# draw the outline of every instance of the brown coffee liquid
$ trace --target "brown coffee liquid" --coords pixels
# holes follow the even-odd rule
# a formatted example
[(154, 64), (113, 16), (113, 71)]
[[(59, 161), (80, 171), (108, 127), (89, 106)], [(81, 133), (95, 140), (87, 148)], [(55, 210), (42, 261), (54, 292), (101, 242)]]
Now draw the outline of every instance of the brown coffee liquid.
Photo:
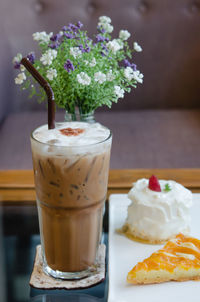
[(42, 154), (32, 145), (34, 172), (39, 215), (41, 239), (47, 263), (50, 268), (64, 272), (75, 272), (87, 269), (90, 266), (95, 264), (97, 247), (99, 244), (101, 234), (103, 205), (106, 197), (110, 154), (110, 148), (106, 148), (102, 153), (96, 154), (85, 154), (77, 156), (64, 156), (61, 154), (52, 155), (49, 151), (49, 157), (47, 152)]

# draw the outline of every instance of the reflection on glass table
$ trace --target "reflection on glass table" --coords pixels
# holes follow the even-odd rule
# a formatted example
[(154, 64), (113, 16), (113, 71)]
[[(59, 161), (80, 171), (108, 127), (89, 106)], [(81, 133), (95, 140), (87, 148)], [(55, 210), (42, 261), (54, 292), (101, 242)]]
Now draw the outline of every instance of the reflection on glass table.
[[(102, 282), (90, 288), (78, 290), (42, 290), (31, 288), (29, 284), (30, 277), (32, 272), (36, 246), (41, 243), (40, 242), (37, 209), (35, 205), (20, 205), (20, 206), (12, 204), (6, 205), (2, 203), (0, 205), (0, 247), (0, 278), (1, 302), (31, 302), (38, 301), (45, 302), (54, 302), (73, 301), (77, 302), (94, 301), (107, 301), (108, 285), (107, 263), (106, 266), (106, 279)], [(108, 211), (107, 204), (104, 216), (104, 226), (102, 240), (107, 246), (108, 224)]]

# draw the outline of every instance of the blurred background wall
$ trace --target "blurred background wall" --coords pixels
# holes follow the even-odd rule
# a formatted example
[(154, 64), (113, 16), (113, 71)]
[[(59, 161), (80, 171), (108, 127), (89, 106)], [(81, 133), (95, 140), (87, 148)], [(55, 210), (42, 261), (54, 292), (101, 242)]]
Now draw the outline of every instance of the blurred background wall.
[(84, 24), (84, 28), (92, 35), (96, 32), (97, 18), (102, 15), (110, 16), (115, 29), (113, 36), (117, 37), (120, 29), (127, 29), (132, 35), (130, 43), (135, 39), (143, 48), (143, 53), (135, 55), (134, 60), (145, 77), (144, 85), (133, 91), (117, 104), (113, 105), (113, 110), (155, 108), (195, 108), (200, 106), (199, 98), (200, 92), (200, 33), (200, 1), (196, 0), (113, 0), (9, 0), (1, 0), (0, 7), (1, 44), (0, 57), (0, 85), (1, 115), (5, 110), (22, 111), (41, 108), (36, 101), (27, 100), (27, 93), (19, 91), (19, 87), (14, 84), (15, 73), (11, 61), (18, 51), (25, 55), (32, 50), (37, 51), (37, 44), (32, 38), (32, 33), (39, 31), (56, 32), (60, 31), (62, 27), (70, 22), (75, 22), (79, 20)]
[[(30, 51), (37, 51), (37, 44), (32, 38), (32, 34), (38, 31), (59, 32), (63, 26), (71, 22), (81, 21), (91, 36), (95, 34), (99, 16), (106, 15), (111, 17), (114, 28), (113, 38), (118, 36), (119, 30), (126, 29), (131, 33), (130, 44), (136, 40), (143, 48), (143, 53), (135, 53), (133, 61), (144, 75), (144, 81), (143, 85), (138, 84), (138, 88), (134, 89), (110, 109), (104, 108), (97, 110), (98, 114), (96, 120), (110, 128), (114, 134), (111, 162), (111, 168), (191, 168), (200, 166), (200, 144), (198, 143), (200, 134), (200, 0), (77, 0), (0, 0), (0, 26), (1, 30), (0, 47), (0, 169), (24, 169), (31, 168), (31, 154), (29, 136), (32, 129), (41, 124), (46, 122), (46, 113), (40, 111), (46, 109), (46, 104), (38, 104), (36, 98), (28, 100), (28, 91), (20, 91), (19, 87), (13, 83), (17, 73), (12, 64), (13, 57), (20, 51), (25, 57)], [(64, 114), (56, 112), (57, 120), (64, 120)]]

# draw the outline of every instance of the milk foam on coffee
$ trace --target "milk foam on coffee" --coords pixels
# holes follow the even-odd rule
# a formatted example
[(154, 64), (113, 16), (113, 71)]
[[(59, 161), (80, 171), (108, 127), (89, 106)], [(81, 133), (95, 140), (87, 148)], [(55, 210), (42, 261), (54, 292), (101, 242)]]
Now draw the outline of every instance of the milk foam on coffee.
[[(56, 124), (56, 128), (48, 130), (48, 126), (44, 125), (38, 128), (34, 131), (33, 136), (36, 140), (40, 142), (58, 146), (82, 146), (87, 145), (96, 144), (105, 140), (109, 137), (110, 131), (99, 123), (94, 123), (92, 124), (80, 122), (65, 122)], [(60, 129), (81, 129), (84, 131), (77, 135), (65, 135), (61, 133)]]

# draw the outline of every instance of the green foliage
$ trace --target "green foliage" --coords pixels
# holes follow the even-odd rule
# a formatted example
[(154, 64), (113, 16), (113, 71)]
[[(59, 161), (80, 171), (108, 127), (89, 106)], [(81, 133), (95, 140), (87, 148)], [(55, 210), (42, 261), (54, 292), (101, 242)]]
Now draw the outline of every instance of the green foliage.
[(164, 191), (167, 192), (171, 191), (171, 188), (169, 184), (168, 183), (166, 184), (165, 185)]
[[(109, 17), (100, 17), (97, 29), (98, 33), (93, 40), (89, 38), (86, 31), (82, 31), (80, 21), (76, 24), (70, 24), (66, 27), (59, 34), (52, 36), (51, 34), (47, 35), (45, 32), (33, 34), (34, 40), (38, 41), (42, 55), (39, 60), (35, 60), (34, 66), (39, 72), (50, 84), (54, 92), (55, 100), (58, 107), (64, 108), (70, 113), (74, 113), (77, 106), (80, 112), (84, 114), (88, 113), (103, 105), (111, 107), (113, 102), (117, 103), (118, 99), (124, 96), (124, 92), (130, 92), (132, 87), (136, 88), (138, 82), (142, 83), (143, 75), (138, 71), (134, 70), (134, 64), (127, 61), (125, 67), (122, 61), (133, 58), (134, 49), (130, 48), (127, 40), (130, 34), (125, 30), (127, 37), (111, 40), (110, 28), (112, 28)], [(44, 91), (38, 87), (27, 71), (25, 71), (26, 77), (22, 85), (23, 89), (30, 89), (30, 97), (37, 95), (39, 101), (44, 101), (46, 98)]]

